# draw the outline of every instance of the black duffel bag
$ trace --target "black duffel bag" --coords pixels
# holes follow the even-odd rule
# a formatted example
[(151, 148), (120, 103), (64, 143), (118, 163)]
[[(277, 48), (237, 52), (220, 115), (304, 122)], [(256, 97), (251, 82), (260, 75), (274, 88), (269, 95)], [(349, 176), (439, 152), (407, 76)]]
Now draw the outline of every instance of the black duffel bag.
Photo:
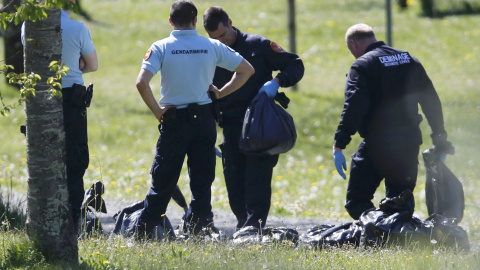
[(243, 125), (242, 132), (239, 143), (240, 150), (244, 153), (266, 155), (275, 155), (287, 152), (294, 147), (297, 136), (293, 119), (280, 105), (276, 104), (274, 100), (268, 97), (266, 93), (259, 93), (252, 101), (246, 112)]

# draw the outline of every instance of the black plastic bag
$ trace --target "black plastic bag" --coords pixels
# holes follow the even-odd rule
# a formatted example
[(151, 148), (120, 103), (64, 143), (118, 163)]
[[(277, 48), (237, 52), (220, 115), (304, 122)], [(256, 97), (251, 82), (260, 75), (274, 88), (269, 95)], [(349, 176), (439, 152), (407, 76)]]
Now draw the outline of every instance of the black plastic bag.
[(287, 152), (294, 147), (297, 136), (293, 119), (280, 105), (276, 104), (274, 100), (270, 98), (264, 93), (259, 93), (253, 100), (247, 110), (245, 115), (239, 147), (242, 152), (252, 154), (271, 155), (275, 155)]
[[(134, 236), (140, 237), (143, 235), (137, 235), (139, 227), (142, 227), (143, 224), (141, 224), (140, 217), (144, 209), (144, 201), (139, 201), (123, 209), (114, 215), (115, 223), (115, 227), (111, 234), (120, 234), (126, 237)], [(172, 226), (167, 216), (166, 215), (162, 217), (163, 221), (158, 224), (151, 229), (146, 229), (145, 234), (151, 239), (153, 239), (158, 241), (164, 239), (174, 239), (175, 237), (174, 231)]]
[(364, 211), (358, 220), (336, 226), (330, 225), (321, 225), (313, 227), (300, 237), (301, 243), (310, 247), (321, 248), (329, 246), (333, 246), (352, 245), (358, 247), (365, 247), (369, 246), (380, 247), (395, 245), (399, 246), (403, 246), (411, 244), (417, 244), (424, 247), (437, 247), (441, 246), (458, 250), (463, 250), (468, 251), (470, 247), (468, 236), (465, 230), (459, 226), (455, 224), (454, 219), (435, 214), (422, 221), (413, 215), (414, 198), (412, 192), (407, 190), (397, 197), (391, 198), (386, 198), (381, 201), (378, 209), (374, 208)]
[(426, 170), (426, 185), (425, 189), (426, 195), (426, 202), (429, 215), (438, 214), (448, 218), (454, 218), (457, 224), (462, 220), (465, 207), (463, 185), (458, 179), (440, 159), (433, 149), (428, 149), (422, 153)]

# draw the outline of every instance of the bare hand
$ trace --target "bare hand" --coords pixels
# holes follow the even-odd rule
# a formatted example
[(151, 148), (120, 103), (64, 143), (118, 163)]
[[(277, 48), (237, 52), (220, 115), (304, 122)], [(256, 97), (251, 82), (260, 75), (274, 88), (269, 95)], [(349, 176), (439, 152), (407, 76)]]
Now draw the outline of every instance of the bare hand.
[(161, 107), (160, 108), (161, 113), (159, 117), (157, 117), (157, 119), (161, 124), (162, 120), (162, 116), (166, 113), (168, 109), (177, 107), (174, 105), (167, 105), (169, 106)]
[(86, 66), (86, 62), (83, 57), (80, 57), (79, 60), (79, 69), (81, 70)]
[(208, 91), (214, 95), (216, 99), (220, 99), (221, 97), (221, 93), (220, 91), (215, 85), (211, 84)]

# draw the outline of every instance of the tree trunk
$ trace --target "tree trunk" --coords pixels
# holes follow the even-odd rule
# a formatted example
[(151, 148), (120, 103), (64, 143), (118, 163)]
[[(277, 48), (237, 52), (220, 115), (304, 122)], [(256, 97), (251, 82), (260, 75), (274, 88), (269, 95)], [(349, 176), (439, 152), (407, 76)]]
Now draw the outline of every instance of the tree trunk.
[(58, 97), (52, 97), (48, 91), (47, 78), (55, 75), (48, 67), (52, 60), (60, 61), (62, 48), (60, 17), (60, 9), (47, 11), (48, 16), (46, 20), (34, 22), (26, 21), (25, 26), (25, 32), (26, 42), (24, 50), (25, 66), (25, 72), (39, 74), (42, 79), (36, 86), (36, 95), (28, 97), (29, 101), (26, 105), (27, 145), (28, 184), (27, 207), (27, 220), (26, 224), (28, 236), (37, 246), (48, 261), (68, 261), (78, 265), (78, 246), (72, 218), (71, 209), (68, 199), (65, 159), (65, 134), (63, 126), (63, 116), (62, 99)]
[(422, 0), (422, 9), (423, 15), (430, 17), (433, 17), (435, 15), (434, 4), (433, 0)]
[[(24, 62), (23, 55), (23, 47), (21, 41), (21, 24), (17, 25), (13, 23), (9, 23), (4, 33), (4, 54), (5, 64), (14, 66), (14, 72), (18, 74), (24, 72), (24, 68), (23, 63)], [(15, 13), (15, 6), (19, 6), (22, 0), (3, 0), (3, 6), (8, 6), (3, 12), (11, 13)], [(6, 78), (6, 82), (8, 83), (8, 78)], [(17, 86), (14, 83), (13, 86)]]

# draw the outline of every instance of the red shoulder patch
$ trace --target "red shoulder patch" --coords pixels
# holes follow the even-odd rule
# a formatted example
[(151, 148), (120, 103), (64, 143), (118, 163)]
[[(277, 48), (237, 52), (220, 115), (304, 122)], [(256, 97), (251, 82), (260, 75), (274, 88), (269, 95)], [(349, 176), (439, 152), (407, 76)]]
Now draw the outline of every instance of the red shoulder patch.
[(281, 47), (276, 43), (272, 41), (270, 43), (270, 47), (271, 47), (273, 51), (278, 53), (279, 52), (284, 52), (283, 48)]
[(148, 60), (149, 59), (151, 54), (151, 50), (148, 50), (145, 55), (144, 58), (144, 60)]

